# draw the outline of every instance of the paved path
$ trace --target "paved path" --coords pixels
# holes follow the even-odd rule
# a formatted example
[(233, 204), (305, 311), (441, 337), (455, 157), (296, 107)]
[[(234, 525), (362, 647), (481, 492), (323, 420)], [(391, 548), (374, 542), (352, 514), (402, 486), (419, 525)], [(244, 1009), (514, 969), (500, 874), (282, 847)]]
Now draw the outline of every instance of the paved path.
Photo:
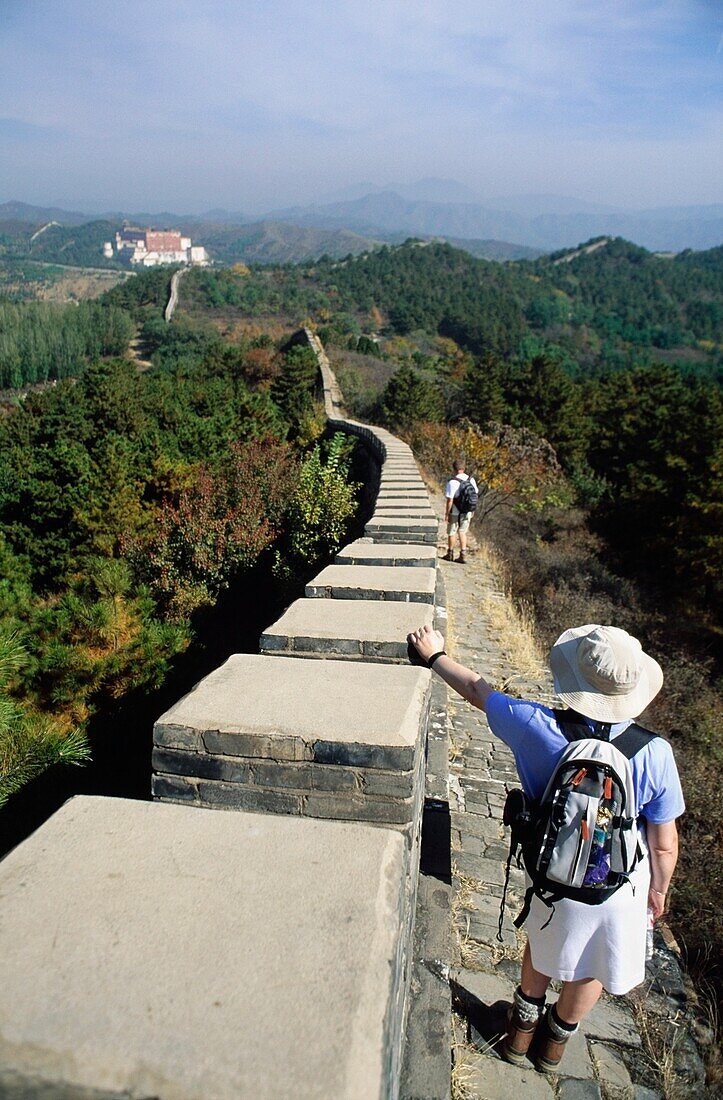
[(53, 226), (59, 226), (60, 223), (56, 221), (49, 221), (33, 234), (30, 239), (30, 244), (38, 237), (48, 229)]
[(170, 322), (178, 302), (180, 278), (190, 269), (183, 267), (174, 272), (171, 279), (169, 299), (164, 311), (164, 318), (166, 322)]
[[(513, 868), (503, 926), (503, 943), (497, 941), (498, 919), (508, 842), (500, 819), (507, 790), (518, 785), (512, 753), (490, 733), (484, 715), (450, 692), (448, 709), (453, 878), (453, 918), (457, 965), (451, 975), (455, 1003), (452, 1096), (458, 1100), (508, 1100), (512, 1097), (571, 1100), (620, 1100), (624, 1097), (647, 1100), (660, 1096), (642, 1053), (641, 1040), (629, 1005), (624, 1000), (604, 997), (570, 1044), (565, 1056), (564, 1075), (548, 1078), (536, 1072), (531, 1062), (524, 1070), (505, 1063), (494, 1046), (504, 1030), (505, 1012), (517, 983), (524, 936), (514, 930), (513, 921), (521, 906), (522, 872)], [(526, 679), (516, 675), (505, 637), (513, 627), (507, 602), (482, 554), (471, 553), (466, 566), (442, 561), (449, 619), (448, 649), (456, 658), (517, 695), (548, 701), (552, 700), (550, 675), (543, 671)]]

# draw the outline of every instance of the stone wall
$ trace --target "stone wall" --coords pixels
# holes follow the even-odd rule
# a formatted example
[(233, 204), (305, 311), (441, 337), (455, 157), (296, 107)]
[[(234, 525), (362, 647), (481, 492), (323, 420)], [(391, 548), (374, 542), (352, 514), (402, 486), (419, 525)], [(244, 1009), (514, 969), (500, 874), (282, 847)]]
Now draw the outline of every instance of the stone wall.
[(4, 961), (0, 995), (0, 1094), (25, 1098), (55, 1096), (73, 1100), (151, 1096), (164, 1100), (236, 1100), (240, 1097), (306, 1100), (397, 1100), (409, 986), (428, 747), (439, 757), (436, 733), (429, 739), (430, 705), (438, 719), (429, 670), (408, 665), (404, 636), (421, 621), (435, 622), (436, 525), (410, 450), (388, 433), (345, 419), (342, 398), (318, 340), (303, 333), (317, 354), (331, 426), (360, 436), (379, 467), (377, 505), (365, 537), (344, 548), (261, 640), (261, 654), (235, 654), (161, 717), (154, 727), (152, 802), (82, 796), (72, 799), (0, 864), (0, 956)]
[[(364, 821), (405, 827), (413, 849), (418, 845), (427, 740), (430, 673), (408, 667), (406, 635), (419, 624), (435, 622), (437, 522), (410, 448), (384, 429), (363, 425), (344, 416), (343, 398), (319, 339), (307, 329), (294, 338), (306, 341), (317, 356), (329, 428), (357, 435), (380, 467), (376, 510), (366, 526), (365, 537), (340, 551), (335, 562), (308, 583), (304, 598), (295, 601), (260, 637), (260, 656), (235, 655), (159, 719), (154, 729), (153, 794), (156, 799), (209, 806)], [(365, 559), (364, 552), (384, 555)]]
[(375, 509), (362, 538), (341, 549), (334, 562), (307, 584), (304, 598), (295, 601), (260, 637), (260, 655), (235, 655), (162, 716), (154, 727), (153, 798), (200, 807), (352, 821), (399, 830), (405, 838), (401, 884), (400, 936), (396, 944), (385, 1027), (386, 1095), (396, 1095), (410, 971), (412, 932), (417, 889), (428, 743), (431, 678), (427, 670), (409, 667), (405, 636), (422, 622), (439, 625), (435, 612), (437, 521), (410, 448), (387, 431), (346, 418), (341, 393), (321, 343), (308, 329), (294, 338), (311, 346), (317, 357), (329, 429), (356, 435), (376, 462), (379, 470)]

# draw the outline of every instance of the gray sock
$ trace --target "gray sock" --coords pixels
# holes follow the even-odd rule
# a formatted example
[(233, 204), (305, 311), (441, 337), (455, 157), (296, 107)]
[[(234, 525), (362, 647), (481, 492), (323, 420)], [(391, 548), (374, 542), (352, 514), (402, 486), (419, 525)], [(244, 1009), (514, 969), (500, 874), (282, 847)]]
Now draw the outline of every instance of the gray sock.
[(545, 997), (532, 999), (527, 997), (518, 985), (514, 995), (514, 1006), (521, 1021), (525, 1023), (536, 1023), (539, 1019), (544, 1009), (545, 1003)]
[(551, 1005), (548, 1010), (547, 1017), (547, 1026), (554, 1039), (559, 1042), (564, 1042), (577, 1032), (580, 1024), (570, 1025), (561, 1020), (556, 1011), (554, 1006)]

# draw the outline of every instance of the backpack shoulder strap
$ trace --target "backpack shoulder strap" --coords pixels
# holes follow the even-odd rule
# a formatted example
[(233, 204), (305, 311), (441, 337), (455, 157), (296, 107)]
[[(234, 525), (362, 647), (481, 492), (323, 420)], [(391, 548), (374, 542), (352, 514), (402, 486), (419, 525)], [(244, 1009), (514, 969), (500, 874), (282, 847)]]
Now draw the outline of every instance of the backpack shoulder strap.
[[(629, 760), (653, 739), (659, 735), (633, 722), (622, 734), (610, 742)], [(553, 711), (556, 720), (563, 734), (569, 742), (586, 739), (593, 736), (589, 727), (582, 717), (574, 711), (567, 709), (557, 709)]]
[(659, 735), (640, 726), (633, 722), (624, 732), (614, 739), (612, 744), (630, 761), (642, 748)]
[(569, 709), (554, 709), (553, 713), (556, 721), (567, 741), (570, 742), (592, 738), (591, 731), (583, 718), (574, 711)]

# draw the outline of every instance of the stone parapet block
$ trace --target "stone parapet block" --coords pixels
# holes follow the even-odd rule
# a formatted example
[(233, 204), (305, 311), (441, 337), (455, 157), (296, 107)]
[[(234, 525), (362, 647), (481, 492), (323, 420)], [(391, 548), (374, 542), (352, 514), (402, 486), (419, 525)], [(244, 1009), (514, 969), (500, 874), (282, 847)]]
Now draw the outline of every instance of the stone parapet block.
[(365, 527), (365, 534), (380, 542), (425, 543), (436, 546), (438, 534), (438, 521), (435, 519), (383, 517), (369, 520)]
[(306, 598), (318, 598), (380, 600), (434, 604), (436, 570), (431, 568), (405, 567), (401, 565), (391, 566), (366, 566), (333, 565), (325, 568), (305, 587)]
[[(315, 792), (350, 792), (355, 796), (373, 795), (399, 799), (409, 799), (413, 793), (412, 789), (414, 773), (410, 770), (376, 770), (372, 767), (347, 767), (340, 764), (283, 763), (249, 758), (241, 762), (237, 759), (171, 750), (154, 749), (152, 763), (156, 777), (179, 778), (196, 785), (199, 779), (238, 784), (242, 786), (295, 791), (300, 794)], [(387, 752), (385, 761), (391, 766), (394, 762), (394, 753)], [(185, 792), (186, 784), (182, 783), (178, 789)]]
[[(409, 771), (412, 767), (431, 688), (431, 673), (423, 668), (362, 664), (333, 660), (310, 663), (283, 656), (271, 658), (256, 654), (236, 654), (198, 683), (193, 690), (160, 717), (154, 727), (154, 748), (188, 750), (257, 761), (306, 762)], [(417, 621), (423, 609), (416, 608), (411, 610)], [(297, 601), (313, 608), (317, 601)]]
[(388, 488), (380, 488), (377, 497), (377, 502), (388, 501), (395, 501), (399, 500), (413, 502), (429, 503), (429, 496), (427, 490), (417, 487), (404, 489)]
[(261, 653), (301, 656), (309, 654), (327, 657), (345, 656), (350, 659), (408, 661), (406, 635), (424, 623), (433, 626), (433, 609), (432, 605), (381, 601), (303, 599), (295, 601), (283, 615), (262, 634), (260, 644)]
[(426, 568), (436, 566), (437, 550), (435, 546), (420, 544), (400, 544), (376, 543), (369, 539), (359, 539), (342, 548), (335, 557), (335, 565), (369, 565)]
[(429, 671), (410, 667), (328, 661), (312, 662), (255, 655), (236, 655), (200, 682), (192, 692), (162, 716), (154, 728), (153, 797), (159, 800), (225, 809), (329, 817), (405, 827), (411, 836), (418, 830), (431, 683)]
[(426, 489), (421, 481), (416, 481), (408, 479), (389, 479), (381, 478), (379, 485), (379, 493), (384, 494), (394, 494), (397, 498), (401, 495), (406, 499), (417, 499), (421, 496), (422, 500), (426, 499)]
[(291, 1094), (299, 1100), (345, 1100), (396, 1095), (410, 944), (410, 848), (402, 832), (360, 824), (208, 810), (119, 799), (76, 797), (0, 864), (2, 982), (0, 986), (0, 1036), (3, 1080), (12, 1079), (18, 1096), (157, 1096), (177, 1100), (257, 1098), (266, 1100)]
[(309, 792), (273, 787), (263, 788), (216, 781), (196, 781), (173, 775), (153, 775), (153, 796), (158, 801), (188, 804), (214, 809), (313, 817), (370, 823), (388, 826), (412, 826), (414, 817), (415, 803), (413, 798), (372, 797), (361, 793), (325, 791), (321, 790)]

